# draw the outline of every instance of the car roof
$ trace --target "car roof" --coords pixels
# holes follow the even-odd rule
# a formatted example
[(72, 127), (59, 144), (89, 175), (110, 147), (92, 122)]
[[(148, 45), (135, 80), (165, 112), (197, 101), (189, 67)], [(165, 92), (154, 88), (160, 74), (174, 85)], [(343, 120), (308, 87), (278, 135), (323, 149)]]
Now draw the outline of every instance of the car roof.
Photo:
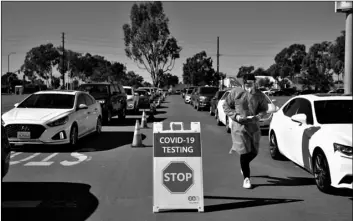
[(351, 94), (345, 95), (331, 94), (323, 93), (319, 94), (321, 93), (317, 94), (299, 95), (294, 98), (305, 98), (311, 101), (334, 100), (352, 100), (352, 96)]
[(67, 94), (74, 95), (78, 93), (82, 93), (82, 91), (72, 90), (47, 90), (43, 91), (39, 91), (33, 94)]

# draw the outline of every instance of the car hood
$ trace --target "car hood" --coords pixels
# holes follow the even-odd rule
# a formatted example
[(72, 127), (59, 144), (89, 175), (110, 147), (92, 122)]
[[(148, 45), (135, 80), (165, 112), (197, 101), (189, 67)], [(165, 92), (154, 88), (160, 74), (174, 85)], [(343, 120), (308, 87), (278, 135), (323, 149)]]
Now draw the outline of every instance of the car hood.
[(31, 108), (14, 108), (1, 116), (6, 124), (10, 123), (34, 121), (32, 122), (45, 122), (70, 112), (72, 110), (68, 109), (51, 109)]
[(327, 124), (323, 125), (320, 125), (323, 134), (324, 132), (325, 136), (330, 136), (332, 141), (343, 145), (352, 146), (352, 124)]

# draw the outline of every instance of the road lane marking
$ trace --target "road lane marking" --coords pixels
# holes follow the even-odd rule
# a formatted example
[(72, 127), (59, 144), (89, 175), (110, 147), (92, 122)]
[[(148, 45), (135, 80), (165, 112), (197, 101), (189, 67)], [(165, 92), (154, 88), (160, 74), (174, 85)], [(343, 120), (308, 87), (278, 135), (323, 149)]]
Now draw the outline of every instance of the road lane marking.
[(67, 161), (67, 160), (60, 162), (61, 165), (66, 166), (72, 166), (80, 163), (84, 161), (89, 157), (83, 154), (78, 153), (74, 152), (76, 153), (71, 153), (71, 156), (78, 159), (77, 161)]
[(14, 165), (22, 162), (27, 161), (41, 154), (39, 153), (34, 153), (34, 154), (24, 159), (16, 161), (10, 161), (10, 165)]
[(10, 158), (12, 158), (22, 153), (23, 152), (12, 152)]
[(49, 161), (49, 160), (57, 155), (58, 155), (58, 153), (54, 153), (50, 155), (41, 161), (36, 161), (30, 162), (24, 165), (25, 166), (49, 166), (55, 162), (53, 161)]

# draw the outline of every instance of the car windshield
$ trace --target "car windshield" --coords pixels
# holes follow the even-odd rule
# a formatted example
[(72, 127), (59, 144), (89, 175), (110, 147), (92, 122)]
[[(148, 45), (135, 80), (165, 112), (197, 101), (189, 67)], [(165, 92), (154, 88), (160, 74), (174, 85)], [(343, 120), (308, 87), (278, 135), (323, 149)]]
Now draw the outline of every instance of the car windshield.
[(352, 110), (351, 100), (328, 100), (324, 101), (315, 101), (314, 104), (316, 116), (318, 123), (323, 124), (349, 124), (353, 123), (352, 118), (353, 117)]
[(193, 90), (194, 89), (188, 89), (186, 92), (186, 94), (191, 94)]
[(126, 94), (128, 95), (132, 95), (132, 89), (130, 88), (124, 88)]
[(16, 107), (19, 108), (41, 108), (60, 109), (69, 109), (73, 108), (75, 99), (75, 95), (65, 94), (53, 94), (48, 93), (44, 94), (33, 94)]
[(218, 90), (218, 88), (214, 87), (202, 87), (204, 88), (200, 88), (200, 93), (203, 94), (215, 94)]
[(147, 91), (138, 90), (134, 92), (138, 93), (141, 97), (141, 95), (146, 95), (147, 93)]
[(87, 92), (92, 95), (95, 99), (100, 99), (104, 97), (109, 95), (108, 85), (81, 85), (79, 89), (79, 90)]

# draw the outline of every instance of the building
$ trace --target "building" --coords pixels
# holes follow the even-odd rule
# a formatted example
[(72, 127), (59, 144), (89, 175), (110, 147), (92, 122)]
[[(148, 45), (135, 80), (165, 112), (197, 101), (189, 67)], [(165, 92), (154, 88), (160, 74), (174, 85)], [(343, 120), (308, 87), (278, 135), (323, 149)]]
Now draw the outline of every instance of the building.
[(242, 86), (240, 82), (234, 77), (227, 77), (222, 80), (219, 80), (219, 84), (220, 88), (222, 85), (223, 82), (223, 88), (239, 87), (241, 87)]

